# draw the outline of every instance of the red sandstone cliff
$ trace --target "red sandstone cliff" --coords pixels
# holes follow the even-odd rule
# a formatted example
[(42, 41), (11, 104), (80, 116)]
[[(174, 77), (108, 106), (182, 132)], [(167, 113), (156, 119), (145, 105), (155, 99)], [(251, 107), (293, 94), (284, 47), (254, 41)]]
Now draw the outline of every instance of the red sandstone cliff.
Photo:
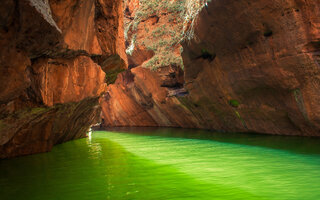
[[(127, 72), (122, 73), (116, 83), (108, 88), (109, 92), (102, 104), (105, 126), (167, 126), (205, 128), (228, 131), (296, 135), (320, 135), (320, 31), (320, 2), (316, 0), (301, 1), (291, 0), (282, 1), (274, 0), (270, 1), (260, 0), (250, 2), (242, 0), (238, 1), (226, 0), (224, 1), (212, 1), (201, 13), (195, 29), (196, 38), (184, 45), (183, 58), (185, 69), (182, 73), (179, 68), (169, 65), (161, 67), (154, 71), (141, 67), (137, 67)], [(184, 82), (184, 88), (180, 87)]]
[[(184, 59), (186, 87), (191, 95), (185, 99), (190, 104), (198, 104), (197, 110), (192, 106), (188, 107), (202, 114), (204, 110), (209, 111), (204, 116), (203, 126), (232, 131), (249, 131), (278, 134), (301, 135), (320, 135), (320, 65), (319, 61), (320, 45), (320, 5), (318, 0), (298, 1), (289, 0), (283, 1), (271, 1), (260, 0), (249, 3), (244, 1), (213, 1), (209, 7), (202, 11), (196, 33), (200, 42), (192, 41), (191, 45), (185, 45)], [(211, 55), (213, 59), (205, 59), (204, 53)], [(232, 100), (239, 102), (239, 106), (232, 106)], [(202, 59), (196, 58), (202, 54)], [(209, 119), (213, 120), (210, 124)]]
[(123, 8), (122, 1), (92, 0), (69, 0), (65, 1), (51, 0), (9, 0), (1, 3), (0, 12), (0, 95), (0, 158), (4, 158), (41, 152), (49, 151), (53, 145), (77, 138), (85, 137), (86, 132), (91, 124), (95, 122), (100, 117), (99, 97), (106, 90), (105, 73), (115, 69), (121, 69), (126, 67), (126, 59), (123, 32)]
[[(172, 16), (178, 16), (182, 0), (170, 1), (170, 3), (145, 12), (137, 12), (136, 8), (141, 6), (137, 0), (128, 0), (125, 9), (126, 23), (131, 23), (132, 28), (125, 31), (123, 25), (123, 10), (122, 1), (92, 0), (61, 1), (55, 0), (10, 0), (2, 2), (0, 9), (0, 95), (0, 158), (4, 158), (41, 152), (49, 151), (53, 145), (84, 136), (89, 126), (97, 120), (100, 114), (99, 97), (105, 92), (101, 101), (105, 126), (165, 126), (214, 129), (228, 131), (320, 136), (320, 44), (320, 17), (319, 0), (299, 0), (273, 1), (259, 0), (253, 2), (228, 0), (211, 2), (201, 13), (195, 29), (195, 39), (184, 44), (183, 58), (184, 72), (180, 60), (180, 41), (183, 22)], [(115, 81), (118, 73), (126, 68), (126, 62), (124, 32), (127, 38), (126, 47), (129, 51), (133, 40), (135, 44), (129, 59), (130, 70), (121, 73)], [(114, 85), (106, 86), (105, 82), (109, 83), (116, 81)]]

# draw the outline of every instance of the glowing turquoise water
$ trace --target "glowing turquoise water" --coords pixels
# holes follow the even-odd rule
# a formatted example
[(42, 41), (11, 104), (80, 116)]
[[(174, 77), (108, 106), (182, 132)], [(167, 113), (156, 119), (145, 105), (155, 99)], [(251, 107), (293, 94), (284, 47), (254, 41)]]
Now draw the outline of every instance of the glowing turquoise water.
[(217, 133), (178, 129), (159, 129), (151, 131), (144, 131), (140, 130), (132, 132), (125, 131), (111, 132), (94, 132), (90, 138), (73, 141), (54, 147), (53, 152), (0, 161), (0, 199), (27, 200), (80, 200), (84, 199), (97, 200), (123, 200), (156, 200), (215, 199), (220, 200), (231, 199), (248, 200), (253, 199), (262, 200), (266, 199), (275, 200), (320, 200), (320, 139), (306, 138)]

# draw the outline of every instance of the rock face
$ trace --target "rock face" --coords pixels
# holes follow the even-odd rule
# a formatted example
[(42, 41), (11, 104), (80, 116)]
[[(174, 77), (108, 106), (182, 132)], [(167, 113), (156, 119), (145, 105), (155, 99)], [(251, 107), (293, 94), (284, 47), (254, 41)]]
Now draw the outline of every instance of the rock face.
[(124, 15), (125, 13), (125, 35), (127, 47), (128, 59), (130, 68), (141, 66), (148, 68), (154, 69), (161, 67), (170, 65), (183, 66), (181, 52), (182, 47), (180, 43), (183, 36), (184, 21), (187, 16), (187, 10), (186, 5), (188, 1), (197, 3), (202, 0), (171, 0), (173, 1), (165, 0), (161, 1), (153, 0), (126, 0)]
[[(169, 67), (159, 68), (158, 71), (150, 71), (149, 69), (138, 67), (120, 74), (115, 84), (108, 87), (108, 91), (101, 104), (103, 112), (104, 124), (107, 126), (160, 126), (183, 127), (198, 127), (196, 119), (190, 111), (180, 103), (177, 96), (181, 96), (185, 95), (185, 90), (181, 89), (175, 89), (176, 85), (183, 84), (183, 75), (181, 68), (170, 66)], [(174, 76), (178, 77), (175, 79), (171, 78)]]
[(272, 1), (259, 0), (252, 2), (226, 0), (228, 1), (213, 1), (208, 8), (203, 10), (196, 31), (199, 41), (192, 41), (190, 45), (185, 45), (184, 59), (186, 88), (190, 92), (190, 96), (185, 99), (190, 103), (199, 105), (197, 109), (190, 107), (190, 109), (202, 114), (206, 110), (202, 126), (231, 131), (242, 131), (266, 133), (296, 135), (320, 135), (320, 51), (320, 5), (318, 0), (302, 1), (295, 1), (291, 0), (281, 1), (276, 0)]
[(0, 21), (0, 78), (0, 158), (5, 158), (36, 153), (50, 151), (53, 145), (73, 139), (84, 137), (89, 127), (99, 119), (100, 115), (99, 98), (106, 88), (105, 75), (109, 73), (110, 69), (122, 69), (126, 67), (126, 60), (123, 27), (122, 1), (92, 0), (61, 1), (57, 0), (23, 0), (19, 1), (9, 0), (2, 3)]
[(196, 39), (186, 42), (182, 55), (184, 63), (184, 88), (177, 87), (181, 82), (180, 72), (169, 66), (153, 71), (138, 67), (122, 74), (116, 84), (109, 87), (109, 93), (102, 104), (105, 122), (106, 126), (170, 126), (200, 128), (241, 132), (252, 132), (276, 134), (320, 136), (320, 130), (320, 7), (319, 0), (300, 1), (288, 0), (284, 1), (276, 0), (271, 1), (259, 0), (253, 2), (225, 0), (226, 1), (213, 1), (201, 11), (198, 23), (195, 28)]
[[(196, 121), (190, 112), (182, 106), (177, 105), (179, 102), (175, 95), (182, 96), (186, 94), (186, 90), (183, 88), (184, 80), (182, 68), (181, 45), (179, 42), (183, 37), (185, 18), (192, 19), (188, 14), (193, 10), (187, 10), (187, 5), (193, 5), (192, 8), (200, 8), (202, 0), (184, 0), (164, 1), (158, 2), (155, 0), (127, 0), (125, 4), (125, 35), (127, 47), (129, 70), (120, 75), (114, 85), (108, 87), (109, 91), (102, 102), (103, 114), (106, 126), (163, 126), (194, 127)], [(178, 117), (184, 113), (187, 117)]]

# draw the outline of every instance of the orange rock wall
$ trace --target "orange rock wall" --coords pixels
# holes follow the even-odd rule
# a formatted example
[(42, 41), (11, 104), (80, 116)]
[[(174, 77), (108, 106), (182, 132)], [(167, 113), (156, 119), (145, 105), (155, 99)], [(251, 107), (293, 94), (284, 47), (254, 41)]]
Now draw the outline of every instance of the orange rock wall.
[[(97, 122), (100, 116), (99, 97), (106, 91), (105, 75), (108, 71), (108, 65), (120, 69), (126, 67), (126, 59), (123, 32), (123, 26), (122, 1), (92, 0), (61, 1), (55, 0), (25, 0), (17, 1), (9, 0), (2, 3), (0, 10), (0, 42), (1, 46), (0, 55), (0, 158), (4, 158), (41, 152), (50, 151), (53, 145), (73, 139), (84, 137), (90, 125)], [(104, 62), (111, 57), (113, 62)]]
[(213, 1), (206, 7), (202, 11), (195, 29), (196, 38), (184, 44), (183, 58), (185, 67), (184, 74), (184, 89), (175, 87), (168, 79), (176, 83), (180, 73), (168, 66), (153, 72), (139, 67), (132, 69), (131, 81), (126, 81), (126, 74), (122, 74), (116, 84), (109, 87), (109, 94), (102, 105), (106, 126), (170, 126), (200, 128), (237, 132), (253, 132), (275, 134), (320, 136), (320, 130), (320, 89), (320, 17), (319, 0), (302, 1), (290, 0), (283, 1), (275, 0), (270, 1), (260, 0), (254, 2), (225, 0), (226, 1)]
[[(209, 109), (205, 116), (204, 125), (213, 128), (231, 131), (243, 131), (278, 134), (299, 135), (320, 135), (320, 108), (318, 104), (320, 97), (320, 70), (319, 66), (320, 16), (319, 1), (315, 0), (305, 1), (295, 1), (291, 0), (281, 1), (274, 0), (270, 1), (260, 0), (249, 3), (244, 1), (216, 1), (211, 3), (208, 8), (203, 10), (196, 31), (199, 40), (184, 45), (185, 49), (183, 55), (185, 66), (185, 75), (186, 87), (190, 93), (189, 102), (198, 104), (201, 109), (190, 108), (203, 113)], [(214, 60), (199, 58), (203, 49), (215, 56)], [(236, 108), (228, 105), (233, 98), (241, 104)], [(214, 123), (208, 123), (211, 118)]]
[(120, 74), (115, 84), (109, 86), (108, 91), (101, 104), (103, 113), (103, 117), (105, 126), (157, 126), (184, 127), (186, 128), (197, 127), (197, 121), (191, 112), (182, 105), (179, 102), (177, 98), (173, 96), (169, 96), (168, 89), (160, 86), (167, 83), (166, 77), (171, 73), (169, 72), (178, 74), (181, 69), (177, 69), (173, 67), (160, 69), (156, 72), (151, 72), (149, 69), (138, 67)]
[(73, 59), (40, 59), (32, 65), (32, 79), (34, 91), (39, 91), (43, 103), (48, 106), (52, 106), (57, 103), (76, 102), (85, 98), (99, 96), (105, 89), (106, 84), (104, 84), (105, 78), (105, 73), (101, 69), (101, 67), (92, 61), (89, 57), (84, 56), (80, 56)]

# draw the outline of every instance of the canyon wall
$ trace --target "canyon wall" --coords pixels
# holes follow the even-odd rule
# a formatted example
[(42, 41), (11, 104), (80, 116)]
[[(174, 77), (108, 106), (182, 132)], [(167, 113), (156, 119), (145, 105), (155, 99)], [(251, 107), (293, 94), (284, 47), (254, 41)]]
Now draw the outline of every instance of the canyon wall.
[[(115, 84), (108, 87), (108, 92), (104, 97), (102, 104), (104, 122), (106, 126), (161, 126), (211, 129), (223, 131), (242, 132), (253, 132), (275, 134), (319, 136), (320, 132), (320, 6), (319, 0), (287, 0), (283, 1), (277, 0), (268, 1), (264, 0), (250, 1), (216, 0), (209, 3), (201, 12), (195, 28), (195, 37), (190, 41), (185, 41), (183, 45), (183, 54), (184, 72), (180, 66), (165, 64), (153, 70), (141, 66), (145, 60), (139, 61), (140, 66), (136, 67), (121, 74)], [(147, 55), (144, 59), (151, 59)]]
[(106, 80), (105, 75), (111, 72), (127, 68), (123, 30), (123, 8), (122, 1), (92, 0), (61, 1), (57, 0), (8, 0), (2, 2), (0, 18), (0, 101), (0, 158), (5, 158), (49, 151), (54, 145), (73, 139), (84, 137), (91, 124), (95, 123), (99, 120), (101, 109), (99, 105), (99, 99), (106, 89)]
[[(174, 95), (184, 95), (186, 91), (183, 87), (184, 81), (183, 66), (181, 54), (182, 47), (179, 42), (182, 40), (184, 28), (184, 22), (187, 12), (186, 5), (187, 1), (183, 0), (167, 1), (158, 2), (154, 0), (149, 1), (143, 0), (127, 0), (125, 6), (125, 34), (128, 57), (129, 70), (120, 74), (115, 84), (108, 86), (108, 92), (101, 104), (102, 105), (104, 122), (106, 126), (161, 126), (192, 127), (196, 127), (196, 120), (190, 111), (179, 105), (179, 101)], [(194, 7), (199, 7), (200, 1), (194, 0)], [(181, 114), (185, 116), (180, 117)]]

